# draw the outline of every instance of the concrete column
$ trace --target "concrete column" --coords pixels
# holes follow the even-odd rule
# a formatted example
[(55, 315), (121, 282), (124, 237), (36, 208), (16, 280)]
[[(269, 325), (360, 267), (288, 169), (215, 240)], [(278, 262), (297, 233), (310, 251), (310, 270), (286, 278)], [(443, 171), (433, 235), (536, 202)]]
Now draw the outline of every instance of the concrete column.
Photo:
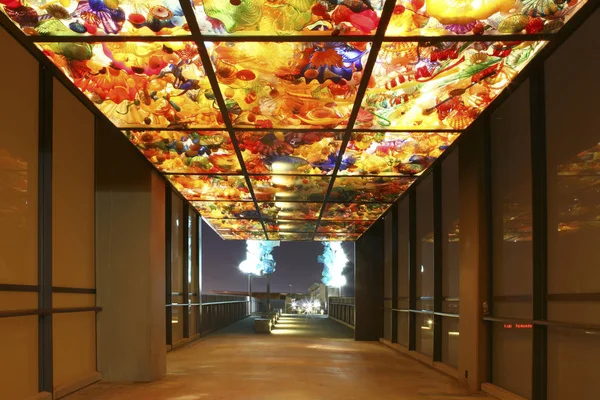
[(485, 166), (486, 146), (485, 123), (479, 123), (479, 129), (473, 129), (462, 141), (459, 148), (460, 236), (460, 281), (459, 296), (460, 300), (459, 341), (459, 355), (458, 366), (459, 374), (475, 392), (480, 389), (480, 383), (487, 381), (486, 370), (487, 344), (486, 325), (482, 320), (483, 314), (483, 304), (487, 298), (488, 240), (487, 242), (488, 219), (486, 208)]
[(382, 219), (373, 225), (355, 244), (355, 341), (377, 341), (383, 336), (383, 313), (382, 306), (383, 302), (384, 258), (384, 248), (382, 239), (384, 234), (384, 223)]
[(98, 314), (97, 327), (98, 369), (106, 381), (154, 381), (166, 375), (165, 290), (165, 185), (163, 180), (119, 132), (102, 122), (97, 122), (96, 131), (96, 270), (97, 304), (104, 309)]

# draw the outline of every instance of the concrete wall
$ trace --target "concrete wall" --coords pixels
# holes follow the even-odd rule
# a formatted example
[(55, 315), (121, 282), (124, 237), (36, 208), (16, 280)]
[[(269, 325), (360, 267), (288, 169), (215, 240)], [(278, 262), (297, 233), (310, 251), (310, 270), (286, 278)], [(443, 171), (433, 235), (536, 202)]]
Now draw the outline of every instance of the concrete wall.
[(117, 130), (101, 122), (96, 129), (96, 239), (96, 255), (97, 303), (104, 309), (98, 316), (98, 368), (106, 381), (151, 381), (162, 377), (166, 374), (165, 290), (165, 182)]

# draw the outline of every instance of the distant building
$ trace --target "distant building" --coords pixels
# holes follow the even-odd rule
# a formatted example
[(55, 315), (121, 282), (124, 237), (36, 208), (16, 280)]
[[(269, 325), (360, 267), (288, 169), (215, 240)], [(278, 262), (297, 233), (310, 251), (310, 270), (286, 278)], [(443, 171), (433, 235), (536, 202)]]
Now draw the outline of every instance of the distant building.
[(317, 301), (321, 304), (321, 308), (327, 313), (328, 309), (328, 297), (340, 297), (340, 289), (338, 288), (328, 287), (324, 284), (319, 282), (320, 283), (314, 283), (308, 290), (310, 298), (313, 303)]

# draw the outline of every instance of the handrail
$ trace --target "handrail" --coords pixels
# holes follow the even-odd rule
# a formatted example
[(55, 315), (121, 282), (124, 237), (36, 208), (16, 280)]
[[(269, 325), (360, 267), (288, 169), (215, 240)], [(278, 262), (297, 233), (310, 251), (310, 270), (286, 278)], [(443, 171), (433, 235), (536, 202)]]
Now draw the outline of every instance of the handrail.
[(0, 311), (0, 318), (5, 318), (25, 316), (42, 315), (46, 315), (62, 313), (89, 312), (93, 311), (98, 312), (102, 311), (102, 307), (93, 306), (89, 307), (66, 307), (62, 308), (42, 309), (28, 309), (16, 310)]

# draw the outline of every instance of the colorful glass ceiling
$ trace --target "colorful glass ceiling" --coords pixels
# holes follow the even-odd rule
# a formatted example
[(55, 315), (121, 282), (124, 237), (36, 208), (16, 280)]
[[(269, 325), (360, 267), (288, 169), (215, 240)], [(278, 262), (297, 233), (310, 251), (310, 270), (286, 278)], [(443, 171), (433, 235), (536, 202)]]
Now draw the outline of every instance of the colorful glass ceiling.
[(358, 239), (397, 200), (510, 84), (530, 61), (587, 1), (583, 0), (283, 0), (0, 0), (0, 23), (23, 41), (31, 43), (71, 82), (85, 97), (87, 105), (110, 120), (201, 214), (206, 222), (224, 239), (351, 241)]

